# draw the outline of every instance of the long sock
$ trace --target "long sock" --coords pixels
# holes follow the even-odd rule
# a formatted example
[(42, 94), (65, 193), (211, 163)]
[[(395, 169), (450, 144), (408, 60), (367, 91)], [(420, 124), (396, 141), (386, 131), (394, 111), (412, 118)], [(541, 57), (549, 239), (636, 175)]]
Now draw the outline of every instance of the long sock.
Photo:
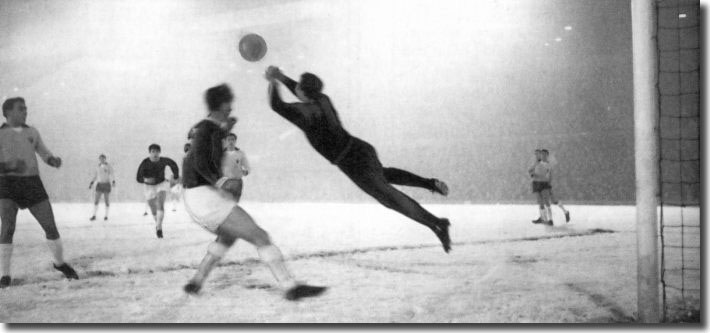
[(545, 206), (545, 209), (547, 217), (547, 221), (551, 221), (552, 219), (551, 207), (549, 206)]
[(109, 211), (109, 207), (111, 206), (107, 205), (106, 206), (105, 213), (105, 217), (108, 217)]
[(155, 217), (156, 219), (156, 229), (158, 230), (162, 230), (162, 226), (164, 215), (164, 211), (162, 210), (158, 210)]
[(229, 248), (225, 245), (221, 243), (217, 242), (212, 242), (208, 247), (207, 253), (201, 262), (199, 266), (197, 271), (192, 279), (192, 281), (200, 285), (202, 285), (204, 281), (212, 270), (226, 253)]
[(390, 184), (418, 187), (430, 190), (434, 190), (434, 183), (433, 179), (427, 179), (407, 171), (395, 168), (383, 168), (383, 170), (385, 177)]
[(540, 213), (540, 219), (544, 221), (547, 221), (546, 212), (547, 211), (543, 208), (541, 208), (539, 209)]
[(0, 276), (9, 276), (10, 274), (11, 259), (13, 250), (13, 244), (0, 244)]
[(94, 211), (92, 216), (96, 216), (98, 209), (98, 204), (95, 204), (94, 207)]
[(61, 266), (64, 262), (63, 253), (63, 247), (61, 239), (57, 238), (59, 239), (53, 240), (47, 240), (47, 243), (50, 251), (54, 258), (54, 262), (57, 266)]
[(558, 207), (559, 207), (561, 208), (563, 212), (567, 212), (567, 211), (563, 205), (564, 204), (558, 203)]
[(269, 246), (256, 247), (261, 260), (265, 262), (271, 271), (281, 288), (285, 290), (290, 288), (296, 285), (296, 282), (285, 265), (281, 251), (275, 245), (267, 245)]

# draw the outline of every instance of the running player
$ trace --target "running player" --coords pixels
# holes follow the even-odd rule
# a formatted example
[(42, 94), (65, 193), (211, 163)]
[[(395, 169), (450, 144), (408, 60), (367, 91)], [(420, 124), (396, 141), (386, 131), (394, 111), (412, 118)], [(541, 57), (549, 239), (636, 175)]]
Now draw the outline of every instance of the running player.
[(177, 181), (179, 173), (179, 169), (176, 163), (172, 159), (160, 156), (161, 148), (158, 144), (151, 144), (149, 147), (149, 157), (143, 160), (139, 166), (137, 173), (137, 182), (144, 184), (144, 195), (155, 221), (156, 231), (157, 238), (163, 238), (162, 224), (164, 216), (164, 205), (167, 192), (169, 191), (171, 182), (165, 179), (165, 168), (169, 166), (173, 176), (173, 181)]
[(546, 162), (551, 165), (550, 172), (550, 202), (556, 205), (564, 212), (565, 219), (568, 224), (570, 221), (570, 214), (568, 210), (564, 206), (564, 205), (557, 200), (552, 190), (552, 170), (554, 169), (554, 165), (549, 161), (549, 152), (546, 148), (541, 150), (542, 156), (542, 160)]
[(104, 220), (108, 220), (109, 204), (110, 206), (109, 195), (112, 188), (115, 184), (114, 174), (112, 166), (106, 161), (106, 156), (102, 153), (99, 157), (99, 163), (94, 172), (94, 174), (89, 186), (90, 190), (96, 181), (94, 207), (94, 211), (90, 221), (95, 221), (100, 199), (103, 194), (104, 198), (106, 208)]
[(538, 204), (540, 211), (540, 217), (536, 220), (531, 221), (536, 224), (540, 224), (553, 225), (552, 217), (550, 207), (550, 168), (549, 163), (543, 160), (542, 155), (542, 149), (536, 149), (535, 151), (536, 163), (528, 170), (532, 180), (532, 192), (536, 194)]
[(48, 246), (54, 260), (53, 267), (64, 274), (67, 279), (78, 279), (78, 275), (72, 267), (64, 261), (62, 242), (55, 221), (53, 211), (43, 184), (39, 176), (38, 164), (36, 154), (39, 154), (43, 161), (52, 167), (59, 168), (62, 163), (61, 159), (50, 152), (43, 142), (37, 129), (26, 125), (27, 109), (24, 98), (19, 97), (6, 99), (2, 106), (3, 115), (7, 120), (0, 128), (0, 288), (8, 287), (11, 282), (10, 270), (13, 247), (13, 239), (16, 223), (16, 217), (19, 209), (29, 209), (30, 213), (37, 219), (45, 234)]
[(243, 180), (242, 178), (248, 175), (250, 171), (250, 167), (246, 155), (243, 151), (236, 147), (237, 136), (233, 133), (229, 133), (226, 139), (226, 146), (221, 165), (221, 171), (223, 176), (237, 181), (240, 184), (233, 194), (237, 202), (239, 202), (242, 194), (243, 184)]
[(208, 246), (206, 255), (201, 262), (195, 275), (184, 287), (185, 292), (192, 294), (198, 293), (210, 272), (233, 244), (240, 238), (254, 245), (261, 260), (267, 264), (279, 285), (285, 292), (285, 297), (290, 300), (297, 300), (304, 297), (316, 296), (324, 292), (326, 288), (297, 284), (285, 264), (281, 251), (272, 242), (267, 232), (260, 228), (248, 213), (239, 206), (234, 197), (226, 192), (233, 192), (239, 185), (238, 181), (220, 175), (220, 166), (223, 156), (223, 140), (236, 122), (236, 118), (230, 118), (234, 96), (230, 88), (225, 84), (208, 89), (204, 95), (209, 111), (208, 117), (195, 125), (188, 134), (193, 146), (185, 158), (183, 166), (183, 201), (187, 212), (198, 225), (217, 235), (217, 239)]
[[(448, 195), (448, 186), (438, 179), (427, 179), (400, 169), (383, 167), (373, 146), (366, 142), (349, 134), (343, 127), (335, 109), (328, 96), (322, 93), (323, 83), (316, 75), (307, 72), (301, 75), (300, 82), (296, 82), (282, 73), (277, 67), (271, 66), (267, 69), (265, 77), (270, 83), (269, 88), (271, 108), (303, 131), (313, 148), (330, 162), (335, 165), (359, 187), (386, 207), (394, 210), (430, 228), (440, 240), (446, 253), (450, 251), (449, 219), (436, 217), (411, 198), (392, 186), (392, 184), (419, 187), (444, 195)], [(280, 97), (277, 82), (282, 82), (302, 103), (284, 103)]]

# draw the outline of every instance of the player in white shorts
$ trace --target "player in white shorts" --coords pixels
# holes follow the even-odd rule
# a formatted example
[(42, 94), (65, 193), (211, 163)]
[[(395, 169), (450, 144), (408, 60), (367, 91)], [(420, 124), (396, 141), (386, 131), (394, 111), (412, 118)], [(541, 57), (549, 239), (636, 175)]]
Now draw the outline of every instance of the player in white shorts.
[(94, 174), (89, 186), (89, 190), (96, 182), (94, 201), (94, 210), (90, 221), (95, 221), (101, 196), (104, 195), (105, 207), (106, 205), (104, 220), (108, 220), (108, 215), (110, 203), (109, 196), (113, 185), (115, 186), (114, 172), (112, 167), (106, 160), (106, 156), (102, 153), (99, 157), (99, 163), (94, 171)]
[(209, 111), (208, 117), (195, 125), (190, 131), (188, 137), (191, 141), (191, 149), (185, 158), (183, 164), (183, 201), (186, 210), (196, 224), (217, 235), (217, 239), (208, 246), (206, 255), (201, 262), (196, 273), (184, 287), (185, 292), (196, 295), (202, 287), (208, 275), (237, 239), (242, 239), (254, 245), (260, 257), (268, 266), (288, 300), (296, 300), (319, 295), (325, 291), (325, 287), (310, 286), (297, 283), (286, 266), (281, 251), (272, 242), (267, 232), (260, 228), (246, 211), (239, 206), (232, 194), (238, 187), (238, 181), (227, 178), (220, 174), (220, 167), (223, 157), (223, 141), (236, 122), (236, 118), (230, 118), (234, 96), (230, 88), (225, 84), (208, 89), (204, 95)]
[(549, 151), (546, 149), (542, 149), (541, 154), (542, 160), (546, 162), (551, 166), (550, 171), (549, 181), (550, 187), (549, 192), (549, 197), (550, 203), (558, 206), (562, 210), (565, 217), (566, 222), (569, 223), (570, 221), (570, 213), (559, 200), (557, 200), (552, 189), (552, 172), (554, 168), (553, 164), (549, 160)]
[[(171, 182), (175, 182), (179, 177), (179, 169), (176, 163), (172, 159), (160, 156), (161, 148), (158, 144), (151, 144), (149, 147), (149, 157), (143, 160), (139, 166), (137, 173), (137, 182), (144, 184), (144, 196), (149, 205), (155, 221), (156, 231), (157, 238), (163, 238), (162, 224), (164, 217), (164, 205), (167, 193), (170, 189)], [(173, 175), (171, 180), (165, 180), (165, 167), (169, 167)]]
[(243, 178), (249, 174), (250, 168), (246, 155), (243, 151), (236, 147), (237, 136), (233, 133), (229, 133), (226, 139), (225, 148), (221, 166), (222, 175), (227, 178), (237, 180), (239, 183), (239, 187), (233, 194), (237, 202), (239, 202), (242, 194), (243, 186)]
[(540, 217), (532, 222), (537, 224), (541, 223), (551, 226), (553, 225), (552, 217), (550, 207), (550, 175), (551, 169), (548, 162), (544, 161), (542, 158), (542, 149), (536, 149), (535, 152), (536, 161), (534, 165), (530, 167), (528, 171), (532, 179), (532, 192), (536, 194), (536, 196), (540, 211)]

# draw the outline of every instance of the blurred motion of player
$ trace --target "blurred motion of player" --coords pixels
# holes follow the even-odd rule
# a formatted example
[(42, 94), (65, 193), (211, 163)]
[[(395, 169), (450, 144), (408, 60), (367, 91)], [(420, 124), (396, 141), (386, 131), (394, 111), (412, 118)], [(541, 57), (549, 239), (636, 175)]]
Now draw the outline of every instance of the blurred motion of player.
[(201, 289), (208, 275), (238, 238), (243, 239), (256, 247), (259, 257), (269, 268), (288, 300), (297, 300), (304, 297), (311, 297), (319, 295), (325, 291), (325, 287), (310, 286), (297, 283), (286, 266), (281, 251), (272, 242), (268, 233), (258, 226), (249, 214), (239, 206), (232, 193), (240, 186), (238, 181), (221, 175), (220, 166), (224, 155), (223, 142), (236, 122), (236, 118), (230, 116), (234, 96), (228, 85), (224, 84), (208, 89), (205, 94), (205, 99), (209, 112), (207, 118), (196, 124), (190, 131), (188, 137), (191, 141), (191, 148), (183, 162), (183, 200), (185, 208), (193, 221), (210, 232), (217, 235), (217, 239), (208, 246), (207, 253), (201, 262), (196, 273), (184, 287), (185, 292), (189, 294), (197, 294)]

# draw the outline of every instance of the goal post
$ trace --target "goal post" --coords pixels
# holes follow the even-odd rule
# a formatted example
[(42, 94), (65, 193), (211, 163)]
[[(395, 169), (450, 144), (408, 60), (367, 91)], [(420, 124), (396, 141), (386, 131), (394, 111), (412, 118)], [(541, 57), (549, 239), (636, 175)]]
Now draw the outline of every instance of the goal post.
[(637, 267), (637, 291), (638, 321), (644, 323), (660, 323), (660, 301), (658, 253), (658, 210), (660, 189), (659, 178), (659, 147), (658, 116), (659, 112), (658, 93), (657, 17), (655, 0), (631, 0), (631, 5), (633, 56), (634, 125), (634, 133), (636, 201)]

